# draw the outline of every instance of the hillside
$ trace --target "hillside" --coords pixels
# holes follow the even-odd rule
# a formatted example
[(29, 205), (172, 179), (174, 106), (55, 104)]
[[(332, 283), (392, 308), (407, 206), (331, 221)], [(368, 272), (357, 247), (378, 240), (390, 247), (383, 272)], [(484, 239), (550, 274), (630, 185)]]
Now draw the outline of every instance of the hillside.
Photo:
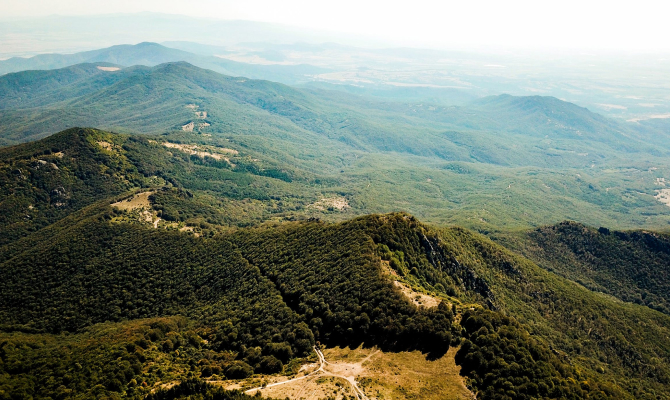
[(670, 243), (667, 235), (648, 231), (612, 231), (603, 227), (596, 229), (573, 222), (565, 222), (552, 226), (542, 227), (515, 237), (503, 239), (502, 243), (514, 248), (546, 269), (577, 282), (593, 291), (606, 293), (627, 302), (645, 305), (666, 314), (670, 313), (668, 274)]
[[(60, 340), (49, 335), (68, 330), (78, 337), (106, 322), (109, 330), (129, 319), (145, 325), (127, 325), (118, 341), (138, 328), (147, 340), (131, 339), (146, 352), (128, 351), (130, 363), (124, 379), (113, 378), (114, 368), (95, 376), (54, 374), (54, 379), (34, 386), (39, 398), (62, 385), (75, 392), (101, 384), (96, 390), (129, 394), (146, 392), (125, 382), (159, 382), (180, 377), (191, 358), (208, 351), (211, 362), (204, 365), (229, 378), (280, 371), (293, 358), (309, 354), (311, 345), (317, 340), (327, 345), (375, 345), (386, 351), (420, 349), (433, 358), (440, 358), (451, 345), (461, 345), (455, 360), (481, 398), (500, 398), (500, 388), (520, 394), (544, 393), (548, 398), (639, 397), (644, 389), (665, 397), (666, 366), (651, 359), (668, 360), (667, 345), (663, 332), (670, 327), (668, 317), (654, 311), (624, 307), (552, 275), (480, 237), (461, 229), (435, 230), (404, 214), (364, 217), (336, 225), (313, 222), (294, 223), (233, 232), (208, 239), (154, 228), (124, 219), (127, 212), (100, 203), (99, 212), (75, 217), (73, 225), (61, 224), (15, 243), (0, 268), (3, 278), (0, 313), (4, 331), (27, 332), (5, 338), (4, 363), (11, 353), (6, 344), (32, 340)], [(443, 305), (431, 308), (417, 307), (392, 283), (394, 279), (443, 300)], [(23, 379), (33, 379), (17, 365), (6, 370), (4, 385), (11, 393)], [(77, 362), (92, 369), (90, 349), (80, 347), (73, 341)], [(32, 350), (22, 363), (48, 356), (51, 347)], [(189, 318), (162, 325), (145, 319), (176, 315)], [(138, 353), (171, 371), (163, 378)], [(513, 383), (504, 378), (513, 359), (518, 365)], [(624, 329), (636, 330), (629, 338), (609, 336)], [(646, 326), (628, 324), (645, 315)], [(597, 315), (609, 314), (609, 323), (603, 325)], [(570, 377), (589, 383), (574, 385)], [(39, 283), (30, 278), (39, 270)], [(607, 375), (597, 375), (605, 367)]]
[(103, 49), (89, 51), (72, 54), (42, 54), (27, 58), (14, 57), (0, 62), (0, 75), (16, 72), (31, 70), (51, 70), (64, 68), (83, 63), (110, 63), (122, 66), (131, 66), (136, 65), (153, 66), (167, 62), (184, 61), (193, 54), (183, 51), (169, 48), (153, 43), (142, 43), (135, 45), (118, 45)]
[[(592, 151), (592, 157), (611, 158), (615, 150), (650, 151), (643, 143), (634, 139), (634, 133), (612, 121), (569, 103), (550, 98), (501, 96), (479, 100), (468, 107), (450, 107), (376, 102), (357, 96), (334, 91), (298, 89), (268, 82), (226, 77), (185, 63), (170, 63), (148, 69), (139, 67), (114, 71), (99, 69), (100, 65), (83, 64), (52, 71), (28, 71), (0, 77), (0, 108), (5, 109), (3, 131), (12, 135), (7, 140), (21, 141), (76, 125), (112, 128), (141, 133), (178, 130), (192, 120), (196, 125), (189, 129), (228, 134), (231, 127), (225, 124), (234, 123), (260, 109), (293, 125), (285, 128), (298, 136), (304, 130), (368, 151), (397, 151), (416, 155), (508, 165), (548, 165), (555, 156), (551, 148), (564, 148), (560, 157), (563, 164), (581, 166), (589, 162), (567, 154), (565, 147), (571, 147), (569, 142), (560, 142), (549, 146), (533, 139), (575, 140), (581, 151)], [(190, 102), (208, 113), (197, 122), (182, 108)], [(530, 143), (517, 150), (506, 144), (510, 139), (521, 144), (521, 136)], [(198, 122), (209, 123), (206, 129), (199, 128)], [(491, 144), (481, 139), (482, 132), (491, 132), (484, 135)], [(114, 111), (109, 115), (100, 113), (102, 109)], [(520, 150), (525, 151), (525, 161), (520, 158)], [(533, 147), (544, 147), (540, 152)], [(117, 64), (119, 60), (107, 58)], [(501, 131), (508, 133), (500, 138)]]
[[(625, 146), (627, 129), (607, 118), (571, 103), (547, 96), (531, 96), (519, 97), (508, 95), (500, 95), (478, 99), (469, 105), (474, 109), (484, 113), (490, 118), (495, 115), (501, 127), (519, 133), (530, 134), (553, 139), (559, 138), (588, 139), (606, 142), (615, 146)], [(520, 129), (522, 125), (524, 129)]]
[(124, 78), (130, 70), (115, 74), (106, 73), (105, 68), (112, 69), (119, 68), (113, 64), (99, 63), (97, 64), (81, 64), (55, 71), (27, 71), (20, 74), (11, 74), (0, 79), (0, 109), (26, 108), (54, 103), (90, 93)]
[[(7, 0), (11, 4), (0, 25), (0, 400), (670, 400), (670, 80), (670, 59), (653, 52), (654, 42), (638, 44), (650, 51), (617, 52), (630, 44), (599, 31), (601, 37), (550, 32), (565, 43), (561, 50), (542, 38), (536, 22), (548, 27), (561, 15), (533, 9), (521, 16), (512, 4), (458, 13), (463, 28), (413, 7), (332, 7), (324, 14), (317, 4), (167, 3), (159, 5), (117, 3), (52, 5), (42, 0)], [(306, 20), (337, 28), (367, 19), (384, 19), (368, 34), (317, 30), (281, 22)], [(595, 40), (610, 40), (611, 46), (583, 52)], [(523, 43), (546, 43), (542, 50), (526, 51)], [(513, 37), (525, 23), (532, 37)], [(125, 12), (149, 7), (173, 13)], [(595, 17), (598, 10), (581, 9), (579, 18)], [(279, 22), (256, 22), (233, 18), (269, 19)], [(424, 48), (398, 47), (423, 41)], [(53, 12), (78, 15), (38, 17)]]
[[(547, 253), (529, 253), (530, 261), (464, 228), (436, 229), (403, 212), (354, 218), (356, 211), (323, 201), (321, 189), (303, 170), (281, 170), (234, 141), (212, 142), (207, 136), (188, 134), (136, 137), (88, 129), (71, 129), (36, 142), (1, 149), (3, 226), (0, 250), (0, 369), (0, 391), (16, 396), (86, 398), (100, 394), (140, 399), (154, 390), (193, 378), (207, 379), (225, 388), (252, 388), (293, 375), (315, 360), (312, 345), (326, 345), (332, 366), (344, 365), (360, 345), (382, 351), (379, 360), (414, 360), (402, 368), (408, 376), (442, 365), (451, 372), (434, 373), (404, 394), (393, 389), (388, 361), (361, 367), (357, 380), (369, 399), (380, 393), (407, 399), (438, 385), (434, 379), (447, 379), (449, 390), (461, 397), (469, 389), (483, 399), (542, 395), (548, 398), (667, 398), (670, 316), (642, 304), (626, 303), (574, 283), (575, 275), (545, 268), (563, 248), (553, 249), (550, 229), (545, 231)], [(615, 297), (643, 287), (656, 305), (665, 293), (662, 279), (642, 280), (630, 259), (631, 269), (611, 270), (606, 259), (592, 279), (605, 287), (610, 274), (627, 285)], [(653, 251), (662, 251), (663, 235), (610, 234), (602, 241), (644, 260), (653, 260)], [(345, 397), (356, 392), (341, 391), (341, 374), (329, 381), (316, 375), (299, 375)], [(600, 234), (577, 226), (567, 237), (596, 245)], [(649, 276), (661, 276), (663, 257), (649, 266)], [(338, 223), (325, 222), (313, 216), (345, 220)]]
[[(270, 160), (250, 160), (255, 154), (237, 146), (226, 147), (203, 143), (183, 144), (177, 140), (169, 141), (164, 136), (155, 140), (107, 133), (98, 130), (73, 128), (36, 142), (0, 149), (0, 180), (3, 184), (0, 193), (0, 243), (6, 244), (56, 222), (77, 211), (104, 199), (109, 199), (131, 190), (158, 190), (152, 197), (155, 217), (166, 223), (192, 224), (204, 234), (234, 226), (259, 223), (274, 216), (288, 218), (297, 211), (308, 212), (307, 205), (316, 200), (318, 195), (305, 179), (293, 183), (294, 171), (281, 169)], [(180, 207), (195, 208), (195, 212), (184, 212)]]
[(38, 230), (59, 220), (71, 213), (99, 200), (121, 193), (141, 184), (144, 178), (126, 158), (104, 150), (99, 143), (109, 147), (120, 146), (119, 137), (97, 131), (88, 131), (88, 135), (81, 135), (71, 131), (51, 136), (38, 143), (33, 143), (14, 148), (0, 149), (0, 178), (2, 182), (0, 196), (0, 243), (5, 244)]

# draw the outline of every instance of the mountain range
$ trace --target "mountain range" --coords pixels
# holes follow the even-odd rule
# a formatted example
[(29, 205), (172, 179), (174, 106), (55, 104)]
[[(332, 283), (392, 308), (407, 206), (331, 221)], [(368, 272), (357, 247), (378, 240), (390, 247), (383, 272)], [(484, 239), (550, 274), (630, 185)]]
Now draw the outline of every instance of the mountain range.
[[(467, 100), (459, 106), (388, 99), (317, 85), (290, 86), (268, 80), (276, 66), (254, 66), (145, 43), (77, 54), (5, 61), (0, 68), (22, 69), (0, 76), (0, 313), (0, 399), (246, 399), (255, 395), (267, 398), (386, 399), (669, 399), (670, 391), (670, 301), (667, 288), (670, 251), (668, 191), (670, 145), (661, 128), (633, 127), (554, 97), (499, 95)], [(306, 72), (293, 66), (285, 83)]]
[(163, 63), (184, 61), (194, 65), (228, 75), (265, 79), (291, 84), (307, 82), (306, 76), (327, 72), (329, 69), (307, 65), (276, 65), (268, 66), (237, 62), (214, 56), (200, 55), (185, 51), (166, 47), (156, 43), (144, 42), (134, 45), (118, 45), (103, 49), (82, 52), (71, 54), (40, 54), (29, 58), (15, 57), (0, 61), (0, 75), (15, 72), (31, 70), (47, 70), (63, 68), (84, 63), (108, 63), (120, 66), (155, 66)]
[[(179, 61), (150, 67), (138, 66), (124, 68), (105, 63), (80, 64), (56, 70), (19, 72), (0, 76), (0, 141), (6, 145), (41, 138), (72, 126), (91, 126), (123, 133), (161, 134), (188, 145), (213, 145), (232, 149), (267, 164), (270, 169), (289, 171), (295, 185), (308, 185), (290, 191), (309, 205), (320, 198), (345, 197), (355, 214), (402, 209), (431, 222), (460, 224), (486, 231), (499, 226), (528, 226), (554, 223), (567, 219), (625, 227), (666, 226), (667, 207), (657, 200), (659, 185), (667, 174), (667, 141), (664, 135), (654, 133), (655, 143), (649, 143), (643, 133), (577, 106), (551, 97), (517, 97), (504, 95), (477, 100), (466, 106), (437, 106), (426, 104), (387, 102), (337, 91), (291, 87), (273, 82), (226, 76)], [(391, 195), (399, 190), (404, 196)]]

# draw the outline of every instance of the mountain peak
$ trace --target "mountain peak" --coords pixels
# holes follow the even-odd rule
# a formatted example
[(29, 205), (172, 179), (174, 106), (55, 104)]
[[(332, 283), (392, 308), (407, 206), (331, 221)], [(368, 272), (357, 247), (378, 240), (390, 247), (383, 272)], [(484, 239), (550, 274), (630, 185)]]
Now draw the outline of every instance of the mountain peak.
[(166, 48), (167, 50), (167, 47), (155, 42), (141, 42), (134, 45), (136, 47), (147, 47)]

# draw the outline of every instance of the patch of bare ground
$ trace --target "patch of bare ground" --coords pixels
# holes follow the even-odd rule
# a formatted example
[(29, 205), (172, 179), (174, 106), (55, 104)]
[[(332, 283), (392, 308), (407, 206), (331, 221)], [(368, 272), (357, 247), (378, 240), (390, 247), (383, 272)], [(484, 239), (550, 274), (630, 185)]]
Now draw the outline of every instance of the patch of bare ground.
[(404, 295), (413, 303), (418, 306), (429, 308), (438, 306), (441, 301), (441, 299), (415, 290), (405, 283), (399, 281), (400, 277), (396, 271), (391, 268), (388, 261), (382, 260), (382, 269), (387, 276), (393, 281), (395, 286), (399, 288)]
[(192, 132), (195, 126), (194, 122), (190, 122), (182, 126), (182, 130), (188, 132)]
[(157, 229), (158, 225), (161, 220), (151, 206), (151, 202), (149, 198), (154, 192), (144, 192), (138, 193), (131, 197), (112, 204), (112, 206), (131, 213), (131, 215), (136, 216), (139, 221), (148, 223)]
[(655, 197), (658, 201), (664, 204), (669, 207), (670, 207), (670, 189), (662, 189), (660, 190), (656, 190), (657, 194)]
[(122, 210), (133, 210), (147, 208), (151, 208), (151, 203), (149, 197), (155, 192), (142, 192), (136, 194), (133, 196), (128, 198), (112, 204), (112, 206), (118, 208)]
[(108, 151), (113, 151), (114, 149), (114, 145), (111, 143), (104, 141), (97, 141), (96, 143), (102, 148)]
[[(206, 128), (210, 126), (210, 124), (204, 121), (196, 124), (194, 121), (190, 121), (190, 122), (182, 126), (182, 131), (193, 132), (196, 128), (200, 130)], [(193, 111), (194, 115), (196, 119), (205, 120), (208, 116), (208, 111), (199, 111), (200, 106), (196, 104), (187, 104), (185, 107)]]
[(310, 364), (306, 364), (302, 365), (299, 371), (299, 373), (309, 373), (319, 368), (319, 364), (317, 363), (312, 363)]
[(394, 281), (394, 285), (399, 288), (404, 295), (413, 303), (418, 306), (422, 306), (427, 308), (436, 307), (438, 306), (441, 300), (432, 296), (415, 291), (407, 285), (398, 281)]
[(384, 399), (473, 399), (474, 395), (468, 390), (463, 379), (460, 375), (460, 368), (455, 363), (454, 359), (457, 349), (452, 347), (446, 355), (435, 361), (426, 360), (426, 356), (417, 351), (411, 352), (385, 353), (373, 358), (367, 366), (367, 371), (359, 378), (359, 386), (371, 400)]
[(150, 223), (154, 225), (154, 229), (158, 227), (158, 223), (160, 220), (160, 218), (156, 218), (154, 221), (154, 214), (152, 211), (144, 209), (140, 213), (140, 220), (146, 222)]
[(121, 69), (118, 67), (113, 67), (97, 66), (97, 69), (104, 71), (111, 72), (117, 71)]
[(164, 390), (168, 390), (177, 385), (181, 382), (178, 381), (174, 381), (170, 382), (158, 384), (153, 388), (151, 392), (153, 393), (160, 389)]
[(342, 197), (331, 197), (327, 198), (322, 198), (316, 202), (307, 206), (309, 208), (313, 208), (322, 211), (328, 210), (332, 211), (335, 210), (339, 211), (343, 211), (351, 207), (350, 206), (346, 198)]
[(198, 156), (202, 158), (209, 157), (219, 160), (224, 160), (234, 166), (227, 156), (236, 155), (240, 153), (236, 150), (227, 148), (208, 146), (204, 146), (193, 144), (183, 144), (164, 142), (163, 146), (179, 150), (188, 154)]
[(412, 352), (386, 353), (373, 348), (360, 347), (356, 349), (339, 348), (324, 349), (322, 368), (310, 373), (316, 367), (313, 363), (303, 371), (306, 375), (296, 375), (301, 379), (289, 380), (282, 378), (263, 379), (266, 387), (249, 391), (253, 395), (257, 390), (267, 397), (311, 400), (332, 398), (340, 400), (354, 398), (362, 400), (401, 399), (474, 399), (472, 394), (466, 387), (463, 379), (459, 374), (461, 368), (455, 365), (454, 357), (457, 349), (452, 348), (442, 358), (432, 361), (428, 360), (425, 355), (417, 351)]
[(223, 380), (211, 379), (206, 382), (223, 387), (227, 390), (240, 390), (254, 393), (259, 390), (263, 390), (268, 387), (274, 387), (271, 385), (281, 385), (294, 379), (304, 379), (310, 374), (301, 372), (293, 376), (271, 376), (255, 375), (254, 377), (243, 380)]

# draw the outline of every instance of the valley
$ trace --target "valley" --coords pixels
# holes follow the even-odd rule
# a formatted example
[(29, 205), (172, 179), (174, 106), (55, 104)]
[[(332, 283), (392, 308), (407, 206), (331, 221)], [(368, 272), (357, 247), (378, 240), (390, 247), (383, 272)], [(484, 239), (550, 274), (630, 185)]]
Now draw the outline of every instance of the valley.
[[(10, 144), (36, 139), (73, 125), (94, 126), (128, 134), (143, 134), (150, 140), (202, 159), (228, 163), (228, 168), (281, 179), (284, 187), (264, 191), (272, 196), (290, 198), (298, 214), (338, 221), (357, 215), (404, 210), (434, 224), (456, 224), (482, 231), (523, 228), (571, 220), (630, 229), (645, 227), (666, 230), (670, 212), (657, 196), (657, 181), (670, 175), (667, 154), (670, 150), (666, 137), (654, 134), (654, 142), (649, 142), (645, 134), (583, 108), (549, 97), (490, 96), (465, 106), (445, 107), (376, 101), (334, 91), (295, 88), (269, 82), (228, 77), (181, 62), (162, 64), (152, 68), (134, 67), (104, 73), (89, 63), (58, 70), (4, 75), (1, 107), (0, 143)], [(269, 215), (265, 205), (253, 204), (263, 221), (282, 214)], [(30, 96), (17, 97), (15, 78)], [(210, 165), (209, 173), (219, 174), (222, 167)], [(48, 83), (53, 89), (37, 91)]]

